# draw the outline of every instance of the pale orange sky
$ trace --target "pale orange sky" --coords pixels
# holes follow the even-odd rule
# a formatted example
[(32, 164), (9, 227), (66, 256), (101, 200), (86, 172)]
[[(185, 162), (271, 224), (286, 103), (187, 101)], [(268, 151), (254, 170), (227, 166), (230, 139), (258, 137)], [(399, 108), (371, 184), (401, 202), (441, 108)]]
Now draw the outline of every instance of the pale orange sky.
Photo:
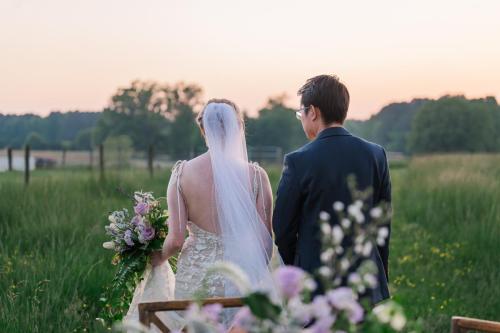
[(31, 112), (46, 116), (51, 110), (101, 110), (118, 87), (126, 86), (134, 79), (153, 80), (172, 83), (182, 80), (199, 84), (205, 89), (204, 98), (226, 97), (234, 100), (244, 109), (254, 113), (265, 103), (267, 97), (285, 92), (290, 96), (289, 105), (298, 106), (296, 91), (307, 78), (322, 73), (336, 73), (347, 85), (351, 94), (350, 118), (367, 118), (389, 102), (409, 100), (414, 97), (438, 97), (444, 94), (462, 93), (469, 97), (496, 96), (500, 101), (500, 0), (460, 1), (456, 0), (384, 1), (273, 1), (255, 0), (251, 1), (109, 0), (1, 0), (0, 5), (0, 113), (20, 113)]

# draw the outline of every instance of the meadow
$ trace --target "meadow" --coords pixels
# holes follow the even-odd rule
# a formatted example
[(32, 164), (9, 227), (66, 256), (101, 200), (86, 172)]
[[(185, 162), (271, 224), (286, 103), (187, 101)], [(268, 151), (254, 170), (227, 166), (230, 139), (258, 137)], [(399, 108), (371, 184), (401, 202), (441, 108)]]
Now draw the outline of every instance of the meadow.
[[(1, 173), (0, 179), (0, 332), (98, 332), (105, 331), (95, 319), (99, 310), (99, 299), (104, 285), (112, 279), (114, 266), (110, 264), (112, 254), (102, 248), (107, 211), (130, 206), (129, 201), (117, 188), (129, 193), (137, 189), (152, 191), (158, 196), (164, 196), (170, 172), (165, 170), (157, 170), (153, 179), (143, 170), (129, 170), (108, 172), (104, 180), (100, 180), (97, 172), (75, 169), (49, 171), (34, 171), (28, 188), (24, 186), (22, 173)], [(422, 318), (426, 332), (447, 332), (452, 314), (470, 316), (500, 321), (500, 155), (437, 155), (413, 158), (408, 164), (392, 164), (394, 213), (389, 272), (393, 297), (404, 305), (409, 318)], [(281, 170), (279, 166), (270, 166), (268, 171), (275, 190)]]

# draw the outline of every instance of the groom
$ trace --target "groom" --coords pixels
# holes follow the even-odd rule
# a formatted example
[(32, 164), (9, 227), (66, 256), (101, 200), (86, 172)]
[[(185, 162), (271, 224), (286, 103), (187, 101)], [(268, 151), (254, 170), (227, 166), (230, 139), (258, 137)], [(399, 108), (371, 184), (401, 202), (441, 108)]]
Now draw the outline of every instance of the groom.
[[(297, 93), (301, 98), (301, 108), (297, 113), (307, 137), (312, 141), (301, 148), (285, 156), (283, 172), (278, 189), (273, 221), (273, 227), (277, 246), (285, 264), (298, 266), (314, 275), (321, 264), (320, 258), (321, 246), (319, 227), (319, 212), (326, 211), (331, 215), (331, 224), (338, 224), (332, 205), (337, 200), (349, 205), (352, 201), (347, 182), (348, 175), (354, 175), (359, 189), (373, 188), (371, 197), (368, 201), (369, 206), (375, 206), (382, 202), (391, 203), (391, 186), (386, 153), (382, 147), (354, 136), (342, 126), (346, 118), (349, 104), (349, 92), (336, 76), (321, 75), (309, 79)], [(384, 247), (375, 247), (371, 257), (378, 269), (378, 286), (370, 292), (369, 296), (373, 305), (389, 297), (388, 284), (388, 271), (389, 237)], [(348, 238), (347, 243), (353, 243)]]

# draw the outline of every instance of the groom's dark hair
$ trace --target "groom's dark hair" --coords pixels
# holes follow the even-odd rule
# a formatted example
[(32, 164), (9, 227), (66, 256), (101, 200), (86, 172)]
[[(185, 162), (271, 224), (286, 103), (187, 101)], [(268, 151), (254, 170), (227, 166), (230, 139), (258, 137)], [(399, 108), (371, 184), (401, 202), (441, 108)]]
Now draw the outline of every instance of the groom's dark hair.
[(338, 123), (343, 124), (346, 118), (349, 105), (349, 93), (345, 85), (341, 82), (337, 76), (331, 75), (320, 75), (312, 78), (308, 79), (306, 83), (299, 89), (298, 94), (301, 98), (301, 104), (306, 108), (305, 112), (308, 113), (308, 107), (312, 105), (319, 108), (324, 122), (327, 126), (333, 123)]

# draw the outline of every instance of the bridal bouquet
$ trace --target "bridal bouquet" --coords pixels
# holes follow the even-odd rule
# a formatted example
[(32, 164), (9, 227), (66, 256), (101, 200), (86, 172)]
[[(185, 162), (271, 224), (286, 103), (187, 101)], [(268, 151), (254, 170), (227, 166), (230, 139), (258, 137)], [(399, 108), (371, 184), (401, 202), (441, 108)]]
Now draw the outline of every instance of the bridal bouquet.
[(150, 260), (150, 254), (154, 251), (161, 249), (168, 231), (167, 220), (168, 212), (161, 207), (159, 200), (155, 198), (151, 192), (136, 191), (133, 196), (133, 214), (125, 208), (110, 213), (108, 217), (109, 225), (105, 226), (106, 233), (111, 239), (103, 244), (103, 248), (115, 251), (111, 264), (118, 266), (110, 287), (100, 300), (105, 304), (103, 317), (111, 321), (120, 318), (130, 303), (135, 288), (141, 280)]

